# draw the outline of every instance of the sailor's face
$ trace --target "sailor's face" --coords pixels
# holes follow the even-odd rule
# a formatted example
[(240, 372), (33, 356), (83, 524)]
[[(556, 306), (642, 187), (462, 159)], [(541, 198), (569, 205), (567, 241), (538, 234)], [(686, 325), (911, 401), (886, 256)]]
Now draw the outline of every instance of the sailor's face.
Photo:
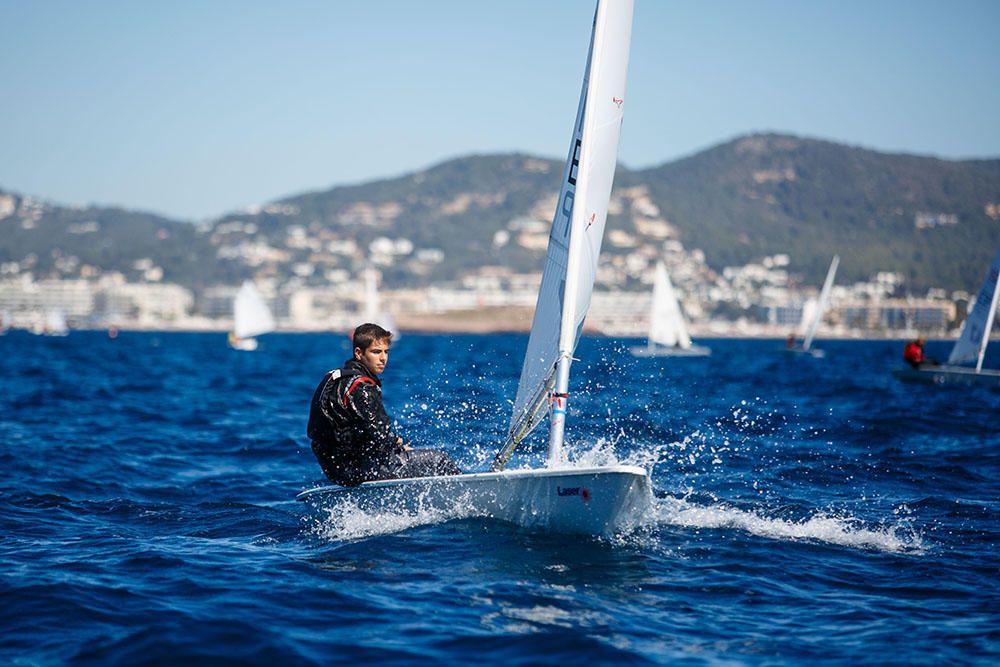
[(388, 341), (383, 340), (374, 342), (364, 351), (359, 348), (355, 348), (354, 352), (355, 358), (362, 362), (370, 371), (376, 374), (381, 374), (384, 370), (388, 359), (389, 345)]

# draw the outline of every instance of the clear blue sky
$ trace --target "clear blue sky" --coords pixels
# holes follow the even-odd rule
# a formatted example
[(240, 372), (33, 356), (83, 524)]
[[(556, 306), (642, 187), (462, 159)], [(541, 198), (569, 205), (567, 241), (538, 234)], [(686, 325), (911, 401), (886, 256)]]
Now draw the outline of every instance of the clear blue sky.
[[(67, 204), (116, 204), (194, 221), (300, 192), (397, 175), (466, 154), (517, 151), (561, 159), (565, 154), (578, 97), (594, 4), (591, 0), (258, 1), (0, 0), (0, 188)], [(621, 161), (632, 169), (664, 163), (749, 132), (779, 131), (889, 151), (957, 158), (1000, 156), (1000, 0), (678, 0), (637, 0)]]

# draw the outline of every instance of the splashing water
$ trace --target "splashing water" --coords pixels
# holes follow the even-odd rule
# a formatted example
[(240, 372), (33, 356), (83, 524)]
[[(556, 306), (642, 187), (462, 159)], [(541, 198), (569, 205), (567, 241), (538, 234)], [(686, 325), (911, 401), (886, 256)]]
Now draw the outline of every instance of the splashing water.
[[(766, 509), (741, 509), (717, 500), (710, 504), (698, 504), (689, 497), (662, 496), (657, 498), (651, 510), (623, 532), (619, 537), (628, 538), (651, 528), (673, 526), (701, 529), (735, 529), (754, 536), (777, 540), (811, 541), (846, 547), (918, 555), (926, 551), (923, 539), (907, 517), (897, 518), (891, 523), (884, 521), (875, 529), (854, 516), (814, 510), (809, 516), (796, 520), (767, 516)], [(466, 494), (445, 504), (429, 502), (426, 494), (421, 494), (415, 503), (401, 495), (382, 497), (376, 505), (360, 502), (348, 493), (342, 498), (321, 508), (320, 518), (314, 520), (311, 533), (323, 539), (341, 541), (395, 533), (416, 527), (484, 516), (470, 495)], [(599, 438), (591, 448), (576, 446), (569, 449), (567, 458), (556, 467), (568, 470), (625, 464), (648, 468), (672, 459), (677, 450), (688, 451), (693, 440), (689, 437), (682, 441), (633, 451), (620, 460), (615, 452), (615, 442)], [(700, 453), (709, 452), (715, 463), (719, 462), (715, 448), (698, 447)]]
[(334, 494), (332, 498), (318, 501), (316, 515), (307, 519), (312, 534), (322, 539), (334, 541), (343, 541), (396, 533), (421, 526), (438, 524), (454, 520), (482, 516), (483, 511), (479, 509), (470, 494), (466, 493), (442, 500), (442, 495), (432, 493), (433, 485), (428, 485), (416, 494), (410, 493), (403, 489), (378, 490), (375, 495), (361, 490)]
[(723, 504), (699, 505), (682, 498), (659, 498), (654, 511), (655, 520), (658, 524), (703, 529), (736, 529), (755, 536), (779, 540), (807, 540), (841, 546), (895, 553), (924, 554), (925, 548), (922, 538), (907, 521), (901, 521), (897, 524), (876, 528), (867, 527), (859, 519), (848, 516), (836, 516), (819, 512), (798, 521), (769, 517), (758, 510), (743, 510)]

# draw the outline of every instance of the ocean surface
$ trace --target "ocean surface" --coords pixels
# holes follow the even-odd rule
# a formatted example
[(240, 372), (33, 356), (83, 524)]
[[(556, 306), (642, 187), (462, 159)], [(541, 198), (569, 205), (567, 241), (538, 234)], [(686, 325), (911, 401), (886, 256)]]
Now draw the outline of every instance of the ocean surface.
[[(254, 353), (231, 351), (223, 334), (73, 332), (66, 338), (45, 338), (14, 331), (0, 338), (0, 665), (230, 664), (251, 665), (401, 664), (996, 665), (1000, 658), (1000, 391), (988, 389), (904, 385), (889, 374), (900, 365), (901, 342), (819, 341), (823, 359), (787, 354), (780, 341), (709, 340), (713, 356), (699, 359), (634, 359), (626, 351), (635, 340), (583, 338), (573, 370), (567, 437), (574, 462), (632, 462), (651, 470), (656, 506), (634, 531), (599, 540), (531, 530), (455, 511), (369, 514), (350, 506), (320, 510), (294, 500), (296, 494), (323, 481), (304, 434), (310, 397), (317, 382), (350, 353), (345, 336), (269, 334)], [(444, 447), (469, 471), (484, 470), (506, 427), (527, 337), (408, 335), (394, 344), (384, 379), (386, 405), (402, 432), (420, 446)], [(511, 460), (514, 468), (541, 464), (546, 434), (537, 432)], [(949, 343), (930, 343), (930, 356), (946, 357)], [(1000, 366), (1000, 350), (991, 348), (986, 365)]]

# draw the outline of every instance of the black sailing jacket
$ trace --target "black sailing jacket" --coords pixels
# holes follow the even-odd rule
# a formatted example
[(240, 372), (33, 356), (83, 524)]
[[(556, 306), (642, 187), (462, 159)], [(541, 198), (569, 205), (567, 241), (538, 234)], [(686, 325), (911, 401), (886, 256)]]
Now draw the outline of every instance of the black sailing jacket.
[(403, 450), (398, 434), (394, 432), (390, 419), (383, 406), (380, 381), (362, 362), (352, 358), (340, 368), (327, 373), (316, 389), (311, 404), (307, 433), (312, 442), (312, 447), (326, 476), (339, 484), (354, 485), (378, 477), (378, 470)]

